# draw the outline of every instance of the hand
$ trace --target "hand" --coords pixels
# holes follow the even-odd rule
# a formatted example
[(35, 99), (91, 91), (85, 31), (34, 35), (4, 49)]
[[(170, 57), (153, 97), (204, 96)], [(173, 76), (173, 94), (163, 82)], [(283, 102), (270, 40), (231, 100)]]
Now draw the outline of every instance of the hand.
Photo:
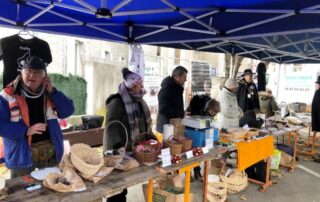
[(44, 134), (42, 133), (46, 131), (46, 124), (40, 123), (36, 123), (38, 124), (35, 124), (32, 126), (28, 128), (27, 132), (27, 136), (35, 135), (36, 134), (41, 134), (39, 135)]
[(185, 111), (184, 117), (185, 116), (190, 116), (191, 114), (191, 112)]
[(44, 85), (47, 91), (47, 92), (51, 93), (53, 90), (53, 86), (54, 88), (53, 84), (48, 76), (46, 76), (43, 81), (43, 85)]

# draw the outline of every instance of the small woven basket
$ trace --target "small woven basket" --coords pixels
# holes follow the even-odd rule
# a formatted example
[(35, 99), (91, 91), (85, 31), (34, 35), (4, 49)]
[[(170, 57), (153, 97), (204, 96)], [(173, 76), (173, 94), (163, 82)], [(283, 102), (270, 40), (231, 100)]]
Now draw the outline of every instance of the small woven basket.
[(244, 139), (248, 131), (241, 128), (231, 128), (233, 129), (228, 129), (228, 132), (231, 136), (233, 141), (234, 140), (239, 140)]
[(174, 139), (173, 141), (173, 136), (170, 136), (167, 141), (167, 145), (170, 149), (170, 154), (173, 155), (181, 154), (182, 153), (183, 145), (177, 138), (176, 143), (173, 143)]
[(208, 183), (208, 185), (207, 200), (210, 202), (222, 202), (226, 201), (227, 197), (227, 184), (223, 182), (216, 182), (212, 183)]
[(246, 135), (247, 138), (249, 138), (259, 135), (259, 129), (255, 128), (250, 128)]
[(247, 187), (248, 183), (248, 179), (247, 174), (243, 171), (241, 172), (237, 172), (232, 174), (228, 177), (225, 176), (221, 174), (220, 177), (221, 180), (227, 184), (228, 193), (233, 194), (237, 193), (241, 191)]
[(184, 152), (192, 149), (192, 139), (186, 138), (188, 137), (180, 136), (179, 137), (175, 137), (175, 139), (179, 140), (178, 141), (182, 143), (182, 152)]
[(75, 168), (83, 174), (87, 176), (92, 176), (96, 174), (103, 166), (104, 165), (104, 161), (103, 157), (98, 154), (94, 149), (89, 146), (85, 144), (79, 143), (81, 144), (74, 144), (71, 148), (70, 153), (70, 157), (71, 161)]
[[(140, 134), (135, 140), (133, 147), (133, 153), (134, 157), (138, 162), (143, 163), (150, 163), (155, 162), (158, 160), (158, 156), (160, 153), (161, 149), (161, 145), (157, 140), (158, 144), (154, 145), (153, 144), (154, 150), (153, 152), (138, 152), (137, 149), (137, 144), (141, 143), (141, 142), (145, 141), (145, 138), (144, 138), (146, 134)], [(156, 140), (156, 137), (153, 138)]]

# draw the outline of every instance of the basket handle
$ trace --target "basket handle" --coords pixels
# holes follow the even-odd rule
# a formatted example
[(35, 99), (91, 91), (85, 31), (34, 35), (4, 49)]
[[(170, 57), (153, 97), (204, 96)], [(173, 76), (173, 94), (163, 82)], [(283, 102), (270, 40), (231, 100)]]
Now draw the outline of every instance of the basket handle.
[(113, 124), (117, 123), (121, 125), (124, 129), (126, 136), (125, 150), (126, 150), (128, 142), (128, 136), (129, 138), (127, 130), (123, 123), (122, 122), (117, 120), (112, 120), (114, 121), (109, 122), (105, 128), (107, 131), (109, 127)]

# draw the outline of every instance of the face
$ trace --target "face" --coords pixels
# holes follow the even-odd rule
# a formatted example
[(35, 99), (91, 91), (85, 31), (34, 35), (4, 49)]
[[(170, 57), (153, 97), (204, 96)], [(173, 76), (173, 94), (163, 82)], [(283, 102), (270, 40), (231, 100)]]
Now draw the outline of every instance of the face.
[(45, 72), (44, 70), (30, 69), (22, 69), (21, 73), (23, 82), (25, 86), (29, 88), (33, 91), (36, 92), (39, 87), (40, 87), (42, 83), (44, 78), (45, 78)]
[(249, 83), (253, 81), (253, 75), (252, 74), (248, 74), (244, 76), (245, 81)]
[(209, 108), (208, 113), (211, 117), (215, 117), (218, 112), (219, 114), (219, 110), (215, 109), (210, 109)]
[(179, 76), (174, 77), (175, 81), (180, 85), (183, 86), (184, 84), (187, 80), (187, 73), (185, 73)]
[(317, 91), (320, 87), (320, 84), (316, 83), (315, 86)]
[(234, 93), (236, 93), (238, 89), (239, 88), (231, 88), (230, 91)]
[(132, 87), (132, 89), (131, 90), (136, 93), (141, 93), (141, 92), (143, 88), (142, 80), (138, 82)]

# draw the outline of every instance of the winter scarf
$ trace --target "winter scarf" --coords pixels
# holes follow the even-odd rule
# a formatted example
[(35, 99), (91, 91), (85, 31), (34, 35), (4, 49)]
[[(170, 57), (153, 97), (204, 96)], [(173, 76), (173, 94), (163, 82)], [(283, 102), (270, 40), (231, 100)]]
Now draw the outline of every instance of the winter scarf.
[(144, 115), (147, 125), (148, 126), (147, 131), (151, 131), (151, 119), (150, 112), (147, 105), (143, 99), (144, 91), (139, 94), (137, 94), (133, 92), (129, 89), (126, 86), (125, 82), (124, 82), (119, 85), (119, 93), (124, 103), (125, 107), (128, 117), (131, 133), (131, 139), (134, 140), (139, 134), (140, 133), (139, 128), (139, 120), (140, 108), (139, 103), (141, 103), (142, 111)]

